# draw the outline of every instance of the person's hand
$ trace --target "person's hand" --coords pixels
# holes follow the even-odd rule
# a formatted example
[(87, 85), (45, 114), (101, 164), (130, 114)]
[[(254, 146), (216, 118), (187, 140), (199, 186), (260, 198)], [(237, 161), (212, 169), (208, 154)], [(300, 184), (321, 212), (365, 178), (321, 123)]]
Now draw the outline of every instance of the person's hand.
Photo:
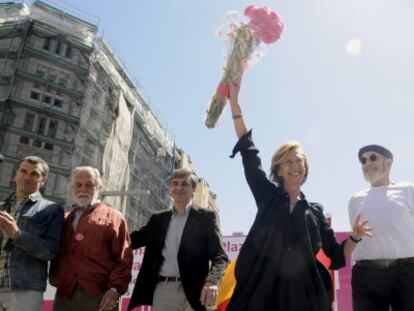
[(99, 306), (99, 307), (98, 311), (106, 311), (113, 310), (116, 306), (117, 301), (118, 299), (118, 295), (115, 291), (111, 290), (107, 290), (107, 291), (104, 295)]
[(210, 281), (206, 281), (204, 285), (201, 293), (200, 300), (201, 304), (208, 308), (215, 306), (217, 294), (218, 294), (218, 286)]
[(373, 232), (373, 228), (367, 226), (368, 220), (361, 220), (362, 217), (361, 214), (358, 214), (356, 218), (353, 226), (353, 230), (351, 235), (354, 239), (359, 240), (364, 236), (368, 236), (372, 237), (373, 235), (372, 230)]
[(5, 235), (13, 239), (17, 238), (19, 232), (19, 228), (14, 218), (8, 213), (4, 211), (0, 211), (0, 229), (4, 235)]
[(238, 98), (239, 91), (240, 91), (242, 75), (240, 78), (236, 81), (234, 82), (232, 78), (230, 77), (227, 78), (227, 82), (229, 89), (229, 98), (231, 103), (233, 102), (237, 102)]

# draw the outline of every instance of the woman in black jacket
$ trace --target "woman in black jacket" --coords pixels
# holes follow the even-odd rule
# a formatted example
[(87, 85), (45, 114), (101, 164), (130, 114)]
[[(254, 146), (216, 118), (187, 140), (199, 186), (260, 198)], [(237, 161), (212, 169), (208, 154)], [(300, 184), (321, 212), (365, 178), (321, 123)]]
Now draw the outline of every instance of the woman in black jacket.
[(316, 254), (322, 249), (331, 260), (331, 269), (338, 269), (345, 266), (345, 258), (350, 256), (357, 243), (365, 235), (372, 235), (371, 228), (366, 226), (368, 220), (362, 221), (360, 215), (356, 218), (352, 233), (349, 238), (341, 244), (337, 243), (333, 231), (324, 215), (322, 206), (317, 203), (309, 202), (301, 191), (301, 186), (305, 181), (308, 174), (308, 162), (300, 144), (295, 141), (286, 142), (273, 155), (271, 165), (271, 181), (267, 178), (265, 173), (261, 168), (261, 161), (252, 140), (251, 132), (247, 130), (238, 101), (240, 82), (236, 85), (229, 80), (231, 110), (235, 128), (239, 140), (233, 150), (233, 158), (239, 151), (241, 154), (246, 178), (255, 199), (258, 209), (254, 223), (249, 232), (236, 263), (235, 274), (237, 284), (227, 310), (228, 311), (330, 311), (333, 297), (331, 280), (327, 270), (316, 258)]

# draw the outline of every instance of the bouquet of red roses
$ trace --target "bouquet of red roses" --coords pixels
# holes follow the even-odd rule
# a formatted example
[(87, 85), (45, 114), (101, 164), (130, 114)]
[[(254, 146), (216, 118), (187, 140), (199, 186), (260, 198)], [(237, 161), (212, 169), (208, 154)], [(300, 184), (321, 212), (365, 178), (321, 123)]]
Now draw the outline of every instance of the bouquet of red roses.
[(280, 36), (284, 29), (284, 25), (279, 16), (275, 11), (271, 11), (266, 7), (255, 8), (253, 4), (245, 8), (244, 15), (251, 19), (248, 23), (240, 22), (232, 22), (229, 27), (228, 36), (229, 47), (228, 51), (227, 62), (221, 81), (210, 103), (207, 113), (205, 124), (209, 129), (215, 127), (218, 120), (221, 115), (227, 100), (229, 93), (229, 89), (227, 83), (228, 76), (235, 82), (239, 79), (248, 65), (249, 61), (255, 58), (257, 59), (262, 54), (257, 51), (261, 43), (269, 44), (275, 42)]

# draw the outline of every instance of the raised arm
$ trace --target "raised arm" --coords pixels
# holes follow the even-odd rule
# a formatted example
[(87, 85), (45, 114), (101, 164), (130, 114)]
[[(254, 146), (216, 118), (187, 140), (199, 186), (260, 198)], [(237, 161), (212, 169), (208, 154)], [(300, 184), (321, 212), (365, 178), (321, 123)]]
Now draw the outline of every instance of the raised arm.
[(241, 79), (237, 81), (239, 82), (234, 83), (231, 78), (228, 78), (227, 83), (228, 81), (229, 89), (229, 95), (231, 111), (235, 129), (238, 138), (242, 137), (243, 135), (247, 133), (247, 130), (245, 122), (243, 117), (241, 108), (238, 102), (238, 96), (240, 88), (241, 83)]
[(262, 206), (268, 206), (262, 203), (267, 201), (270, 196), (277, 194), (275, 184), (268, 179), (262, 167), (260, 158), (258, 154), (259, 150), (255, 147), (251, 135), (251, 131), (248, 131), (243, 117), (241, 108), (238, 102), (238, 95), (240, 88), (240, 84), (241, 80), (239, 80), (235, 83), (228, 78), (230, 103), (235, 130), (239, 140), (238, 141), (233, 149), (231, 157), (234, 158), (239, 151), (242, 157), (245, 174), (246, 179), (255, 198), (257, 206), (260, 210)]

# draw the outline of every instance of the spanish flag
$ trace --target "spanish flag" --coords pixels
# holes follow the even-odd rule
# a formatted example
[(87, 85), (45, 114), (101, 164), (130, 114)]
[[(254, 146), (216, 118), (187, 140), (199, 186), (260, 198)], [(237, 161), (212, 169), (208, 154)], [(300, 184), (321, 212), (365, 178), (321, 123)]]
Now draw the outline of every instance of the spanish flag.
[(237, 260), (232, 260), (229, 264), (226, 270), (223, 280), (219, 289), (218, 295), (216, 301), (217, 308), (216, 311), (225, 311), (232, 295), (236, 284), (235, 275), (234, 277), (234, 272), (236, 261)]

